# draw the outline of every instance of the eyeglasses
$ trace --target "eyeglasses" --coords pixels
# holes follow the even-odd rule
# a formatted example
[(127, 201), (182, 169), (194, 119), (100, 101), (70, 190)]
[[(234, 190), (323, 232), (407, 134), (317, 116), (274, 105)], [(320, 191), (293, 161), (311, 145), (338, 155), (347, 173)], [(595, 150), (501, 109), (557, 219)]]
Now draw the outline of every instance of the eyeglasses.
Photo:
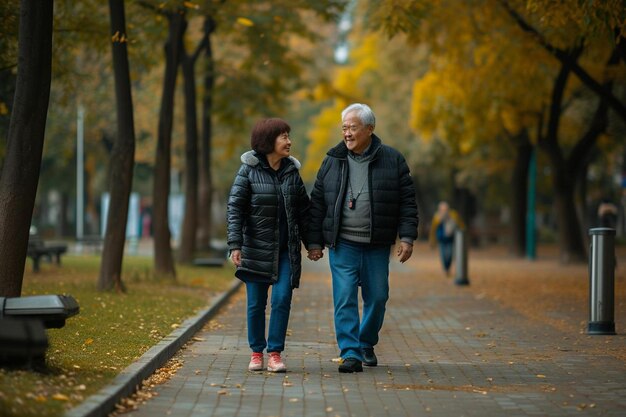
[(345, 133), (349, 130), (352, 133), (354, 133), (358, 131), (361, 127), (360, 125), (352, 125), (348, 126), (344, 125), (341, 129), (343, 133)]
[(290, 134), (286, 132), (281, 134), (277, 137), (280, 139), (286, 140), (287, 139), (291, 139)]

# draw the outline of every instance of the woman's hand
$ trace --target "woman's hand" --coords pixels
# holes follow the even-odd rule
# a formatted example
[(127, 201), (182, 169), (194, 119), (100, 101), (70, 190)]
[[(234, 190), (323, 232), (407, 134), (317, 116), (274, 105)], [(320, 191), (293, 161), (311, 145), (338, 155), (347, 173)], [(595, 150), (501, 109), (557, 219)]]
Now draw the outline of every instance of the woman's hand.
[(231, 253), (230, 257), (233, 263), (238, 267), (242, 266), (241, 265), (241, 250), (233, 250)]

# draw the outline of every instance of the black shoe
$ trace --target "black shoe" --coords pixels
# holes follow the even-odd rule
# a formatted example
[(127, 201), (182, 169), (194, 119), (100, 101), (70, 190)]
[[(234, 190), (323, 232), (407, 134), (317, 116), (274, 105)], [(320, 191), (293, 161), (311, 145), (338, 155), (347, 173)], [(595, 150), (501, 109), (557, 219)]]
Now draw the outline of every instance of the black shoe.
[(363, 372), (362, 363), (362, 362), (357, 359), (353, 358), (347, 358), (343, 360), (343, 361), (339, 366), (338, 371), (341, 373), (346, 373)]
[(367, 366), (377, 366), (378, 361), (373, 348), (362, 348), (361, 351), (363, 358), (363, 364)]

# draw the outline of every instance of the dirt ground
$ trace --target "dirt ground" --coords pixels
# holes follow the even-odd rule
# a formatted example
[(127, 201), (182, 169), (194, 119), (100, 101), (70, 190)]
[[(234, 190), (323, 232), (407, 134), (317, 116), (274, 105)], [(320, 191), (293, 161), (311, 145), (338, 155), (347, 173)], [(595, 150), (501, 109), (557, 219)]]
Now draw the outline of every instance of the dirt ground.
[[(586, 334), (589, 317), (589, 268), (587, 264), (562, 265), (558, 259), (558, 249), (553, 246), (542, 246), (537, 249), (537, 260), (520, 259), (510, 255), (507, 248), (499, 246), (480, 248), (470, 248), (468, 254), (468, 277), (471, 285), (467, 288), (479, 299), (487, 297), (517, 311), (532, 320), (537, 320), (579, 339), (605, 337), (601, 353), (613, 355), (626, 362), (626, 351), (623, 347), (626, 339), (626, 247), (617, 247), (616, 254), (618, 267), (615, 272), (615, 310), (616, 336), (590, 336)], [(439, 277), (453, 281), (455, 275), (453, 270), (450, 278), (445, 276), (440, 265), (437, 251), (429, 248), (426, 244), (418, 243), (413, 251), (415, 255), (410, 261), (412, 265), (429, 277)]]

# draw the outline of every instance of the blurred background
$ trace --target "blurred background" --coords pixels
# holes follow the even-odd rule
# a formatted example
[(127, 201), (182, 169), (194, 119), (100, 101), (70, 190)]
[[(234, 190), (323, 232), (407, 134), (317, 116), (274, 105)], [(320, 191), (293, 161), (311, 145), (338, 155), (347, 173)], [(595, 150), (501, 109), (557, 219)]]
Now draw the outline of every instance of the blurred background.
[[(326, 151), (340, 141), (341, 110), (353, 101), (369, 104), (377, 116), (376, 134), (407, 157), (418, 194), (421, 238), (425, 239), (438, 202), (444, 199), (461, 214), (469, 228), (471, 245), (506, 245), (513, 255), (528, 256), (535, 242), (557, 244), (565, 261), (587, 257), (588, 228), (606, 225), (617, 229), (618, 243), (625, 241), (626, 171), (626, 14), (624, 1), (475, 0), (289, 1), (127, 1), (125, 6), (136, 146), (126, 237), (138, 242), (153, 237), (153, 194), (163, 191), (153, 186), (158, 132), (164, 93), (165, 47), (176, 15), (183, 18), (181, 62), (175, 84), (168, 197), (168, 214), (173, 248), (181, 246), (188, 183), (198, 190), (197, 249), (225, 239), (226, 201), (242, 153), (250, 148), (249, 133), (255, 121), (263, 117), (281, 117), (292, 125), (292, 154), (303, 163), (302, 174), (309, 189)], [(54, 2), (53, 73), (42, 164), (31, 228), (45, 239), (73, 241), (86, 236), (104, 236), (109, 197), (111, 153), (117, 132), (115, 89), (111, 57), (108, 7), (105, 1)], [(4, 162), (17, 70), (19, 1), (0, 0), (0, 167)], [(184, 62), (194, 77), (191, 91), (185, 89)], [(191, 124), (196, 128), (195, 138), (188, 135)], [(190, 158), (195, 158), (199, 168), (191, 169)], [(189, 136), (197, 145), (189, 150)]]

